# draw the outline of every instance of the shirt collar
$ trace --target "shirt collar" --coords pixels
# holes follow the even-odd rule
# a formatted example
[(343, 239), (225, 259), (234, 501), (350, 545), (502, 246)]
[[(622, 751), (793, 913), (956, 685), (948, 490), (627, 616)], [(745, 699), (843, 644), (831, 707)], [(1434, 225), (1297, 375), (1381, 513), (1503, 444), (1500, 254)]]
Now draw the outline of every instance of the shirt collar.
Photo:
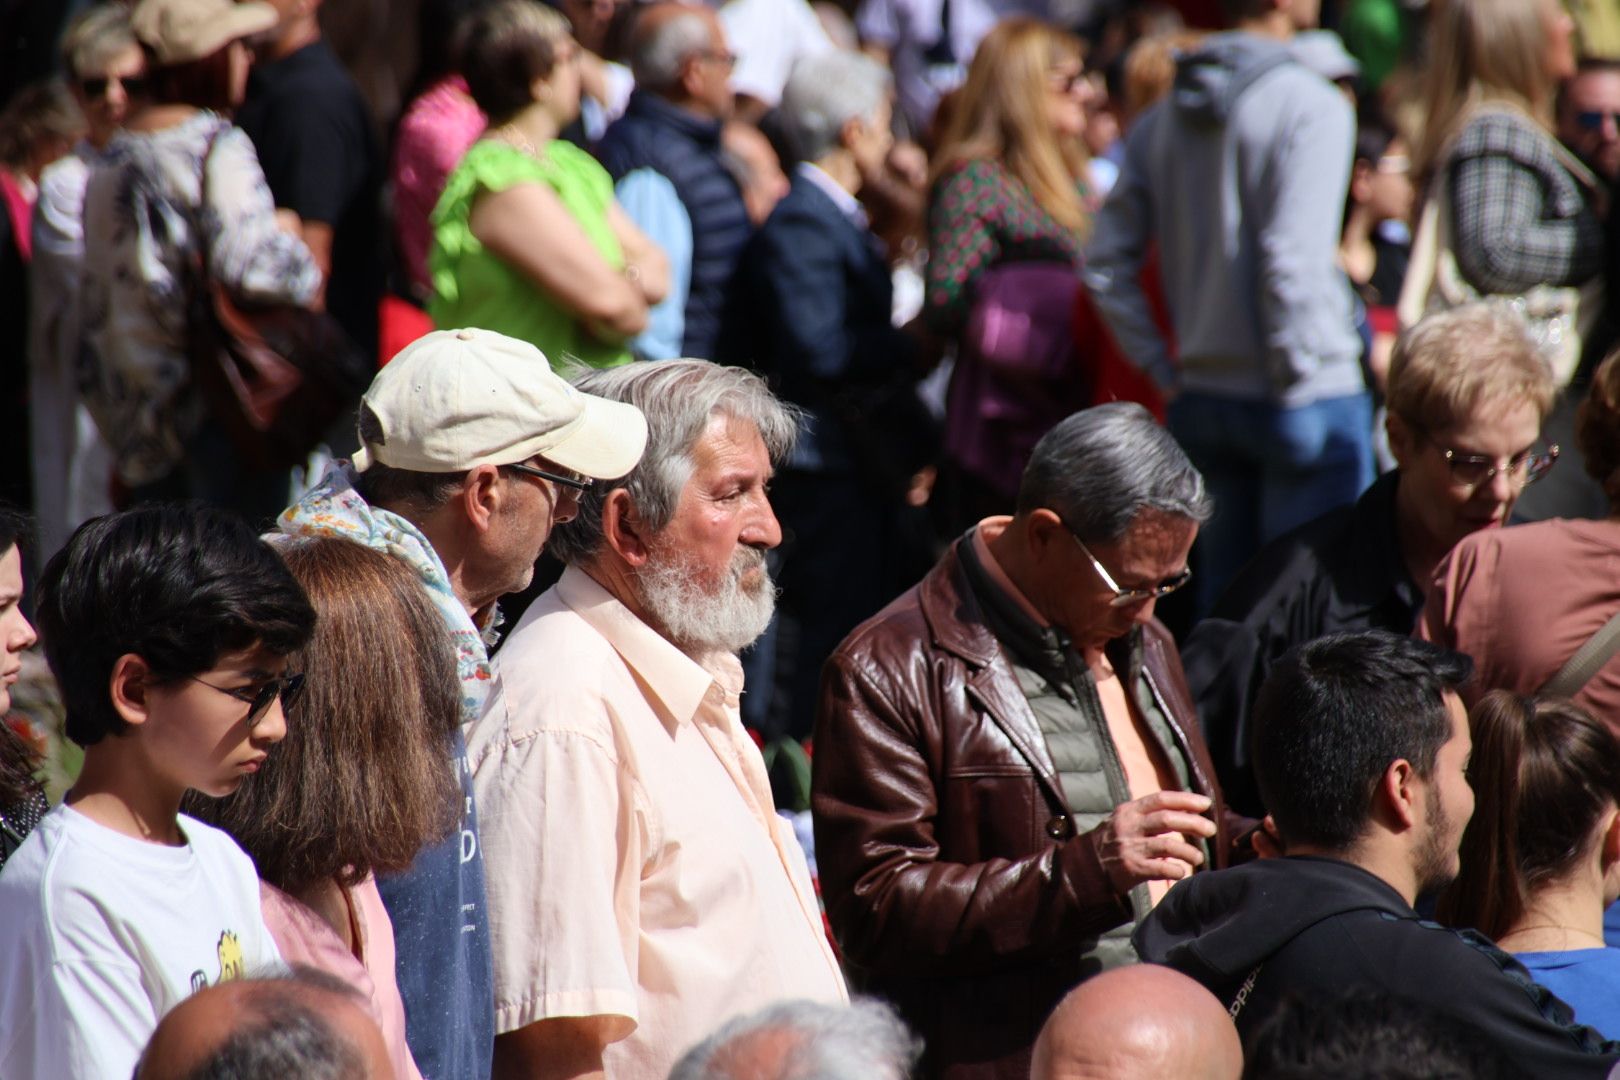
[(704, 657), (702, 664), (685, 653), (637, 616), (581, 568), (569, 566), (556, 585), (560, 600), (607, 640), (663, 709), (675, 726), (692, 720), (707, 699), (735, 709), (742, 689), (743, 675), (740, 662), (736, 656), (722, 652)]
[(807, 162), (801, 162), (796, 165), (796, 173), (822, 191), (846, 217), (865, 228), (867, 220), (866, 213), (856, 197), (840, 185), (827, 173), (814, 164)]

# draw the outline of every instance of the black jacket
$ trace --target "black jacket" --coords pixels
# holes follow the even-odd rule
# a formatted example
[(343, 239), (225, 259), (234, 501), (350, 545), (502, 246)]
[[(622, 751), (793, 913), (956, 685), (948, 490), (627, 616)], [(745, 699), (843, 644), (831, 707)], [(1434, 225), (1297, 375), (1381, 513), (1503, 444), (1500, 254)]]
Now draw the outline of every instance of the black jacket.
[(1227, 589), (1209, 617), (1195, 628), (1180, 650), (1223, 792), (1234, 810), (1254, 817), (1264, 814), (1249, 759), (1249, 720), (1255, 697), (1274, 663), (1292, 647), (1334, 632), (1381, 629), (1404, 636), (1412, 633), (1424, 602), (1423, 590), (1408, 575), (1396, 536), (1395, 493), (1399, 474), (1389, 473), (1373, 484), (1353, 506), (1337, 509), (1274, 541), (1250, 562)]
[(1202, 983), (1230, 1007), (1251, 974), (1255, 979), (1235, 1022), (1246, 1042), (1288, 992), (1333, 994), (1362, 989), (1416, 1002), (1475, 1029), (1512, 1073), (1542, 1080), (1566, 1077), (1604, 1077), (1620, 1057), (1620, 1043), (1607, 1043), (1592, 1029), (1574, 1024), (1571, 1009), (1534, 981), (1516, 960), (1473, 931), (1457, 931), (1424, 920), (1382, 879), (1349, 863), (1331, 859), (1298, 857), (1254, 862), (1228, 870), (1197, 875), (1177, 885), (1139, 927), (1132, 939), (1143, 960), (1168, 965)]

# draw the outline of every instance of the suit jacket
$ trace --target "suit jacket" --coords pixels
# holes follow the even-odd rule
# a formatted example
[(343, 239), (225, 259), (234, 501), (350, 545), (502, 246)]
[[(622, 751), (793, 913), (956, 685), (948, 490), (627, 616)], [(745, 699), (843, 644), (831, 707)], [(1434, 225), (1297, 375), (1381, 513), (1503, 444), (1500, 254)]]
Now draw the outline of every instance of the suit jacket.
[(850, 428), (885, 428), (888, 449), (906, 456), (927, 455), (927, 431), (911, 427), (921, 419), (913, 414), (916, 346), (910, 336), (891, 325), (892, 286), (889, 269), (878, 239), (800, 171), (793, 175), (791, 189), (745, 248), (733, 291), (722, 348), (724, 359), (763, 372), (780, 395), (809, 413), (789, 466), (810, 471), (847, 471), (869, 465), (867, 448), (851, 444), (865, 433)]
[[(1059, 998), (1082, 978), (1082, 942), (1131, 919), (1131, 901), (1113, 887), (1099, 856), (1100, 829), (1077, 832), (1044, 736), (998, 639), (991, 633), (954, 547), (925, 579), (847, 637), (825, 667), (814, 743), (812, 805), (823, 897), (853, 985), (892, 1000), (926, 1044), (922, 1075), (957, 1080), (1026, 1080), (1034, 1038)], [(1226, 813), (1172, 639), (1154, 621), (1142, 629), (1141, 662), (1150, 688), (1175, 735), (1174, 748), (1188, 763), (1192, 789), (1212, 797), (1217, 834), (1209, 849), (1218, 868), (1253, 822)], [(1130, 642), (1122, 638), (1108, 650), (1122, 672)]]

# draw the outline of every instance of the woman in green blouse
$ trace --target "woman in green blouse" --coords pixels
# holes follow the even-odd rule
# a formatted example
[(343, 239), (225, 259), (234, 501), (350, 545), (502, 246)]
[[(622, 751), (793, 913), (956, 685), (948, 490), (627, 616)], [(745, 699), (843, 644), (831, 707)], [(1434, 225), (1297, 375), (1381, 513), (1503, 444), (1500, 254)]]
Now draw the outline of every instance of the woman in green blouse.
[(481, 327), (533, 342), (556, 366), (569, 357), (599, 368), (629, 361), (628, 340), (645, 327), (648, 309), (668, 292), (668, 260), (615, 203), (611, 177), (589, 154), (556, 137), (578, 115), (580, 95), (579, 51), (561, 14), (532, 0), (500, 0), (470, 20), (464, 54), (478, 59), (464, 73), (472, 97), (489, 118), (489, 127), (452, 173), (433, 216), (434, 242), (429, 264), (434, 291), (428, 310), (438, 328)]

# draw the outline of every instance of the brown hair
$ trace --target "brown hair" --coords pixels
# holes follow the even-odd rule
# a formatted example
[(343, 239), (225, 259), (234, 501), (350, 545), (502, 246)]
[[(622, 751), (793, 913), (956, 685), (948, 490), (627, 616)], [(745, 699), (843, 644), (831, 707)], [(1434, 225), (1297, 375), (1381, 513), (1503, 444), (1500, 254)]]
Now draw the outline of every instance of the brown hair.
[(1425, 432), (1441, 432), (1466, 421), (1472, 411), (1489, 402), (1525, 401), (1534, 405), (1543, 421), (1550, 411), (1557, 390), (1550, 368), (1519, 316), (1510, 309), (1482, 301), (1427, 316), (1401, 334), (1392, 352), (1387, 397), (1388, 411), (1407, 424)]
[(1122, 65), (1122, 80), (1121, 123), (1128, 126), (1145, 110), (1165, 97), (1173, 87), (1178, 53), (1190, 50), (1200, 44), (1206, 35), (1198, 30), (1180, 30), (1146, 37), (1136, 42), (1125, 55)]
[(16, 92), (0, 113), (0, 164), (19, 169), (35, 164), (35, 155), (42, 143), (54, 138), (70, 145), (85, 134), (86, 122), (80, 109), (60, 80), (48, 79), (26, 85)]
[(460, 68), (474, 102), (487, 115), (491, 128), (506, 122), (534, 102), (533, 85), (536, 80), (549, 78), (555, 66), (560, 44), (570, 36), (570, 25), (562, 13), (534, 0), (499, 0), (471, 15), (458, 41), (463, 56), (469, 58)]
[(1584, 460), (1584, 467), (1588, 474), (1602, 486), (1612, 508), (1620, 507), (1620, 350), (1616, 350), (1600, 363), (1593, 375), (1586, 397), (1576, 412), (1575, 442)]
[(149, 46), (142, 45), (146, 68), (145, 99), (153, 104), (180, 104), (227, 114), (234, 108), (229, 52), (230, 42), (210, 54), (192, 61), (163, 65)]
[(460, 718), (460, 690), (448, 631), (420, 580), (400, 561), (353, 541), (331, 537), (301, 537), (277, 549), (319, 614), (313, 640), (288, 662), (307, 677), (304, 690), (289, 712), (286, 737), (232, 795), (216, 801), (189, 795), (188, 811), (225, 829), (254, 859), (261, 879), (295, 895), (326, 879), (353, 886), (372, 873), (407, 869), (421, 848), (448, 835), (456, 820), (461, 796), (450, 754), (450, 737)]
[(1424, 90), (1423, 126), (1414, 143), (1415, 181), (1422, 192), (1441, 165), (1445, 150), (1477, 106), (1488, 101), (1524, 110), (1551, 133), (1555, 86), (1545, 67), (1547, 33), (1542, 0), (1449, 0), (1433, 6)]
[(1078, 192), (1078, 180), (1085, 167), (1084, 144), (1079, 140), (1060, 140), (1052, 130), (1046, 111), (1049, 75), (1060, 64), (1079, 61), (1084, 54), (1080, 39), (1034, 18), (1018, 16), (1001, 20), (980, 43), (936, 152), (930, 183), (967, 161), (999, 160), (1022, 182), (1045, 211), (1063, 227), (1082, 233), (1089, 223)]
[(1479, 700), (1470, 717), (1473, 751), (1468, 773), (1478, 802), (1461, 842), (1461, 873), (1441, 896), (1438, 910), (1441, 921), (1498, 938), (1523, 916), (1528, 901), (1539, 888), (1561, 879), (1590, 853), (1595, 828), (1609, 808), (1620, 804), (1620, 742), (1609, 728), (1569, 700), (1526, 697), (1495, 689)]

